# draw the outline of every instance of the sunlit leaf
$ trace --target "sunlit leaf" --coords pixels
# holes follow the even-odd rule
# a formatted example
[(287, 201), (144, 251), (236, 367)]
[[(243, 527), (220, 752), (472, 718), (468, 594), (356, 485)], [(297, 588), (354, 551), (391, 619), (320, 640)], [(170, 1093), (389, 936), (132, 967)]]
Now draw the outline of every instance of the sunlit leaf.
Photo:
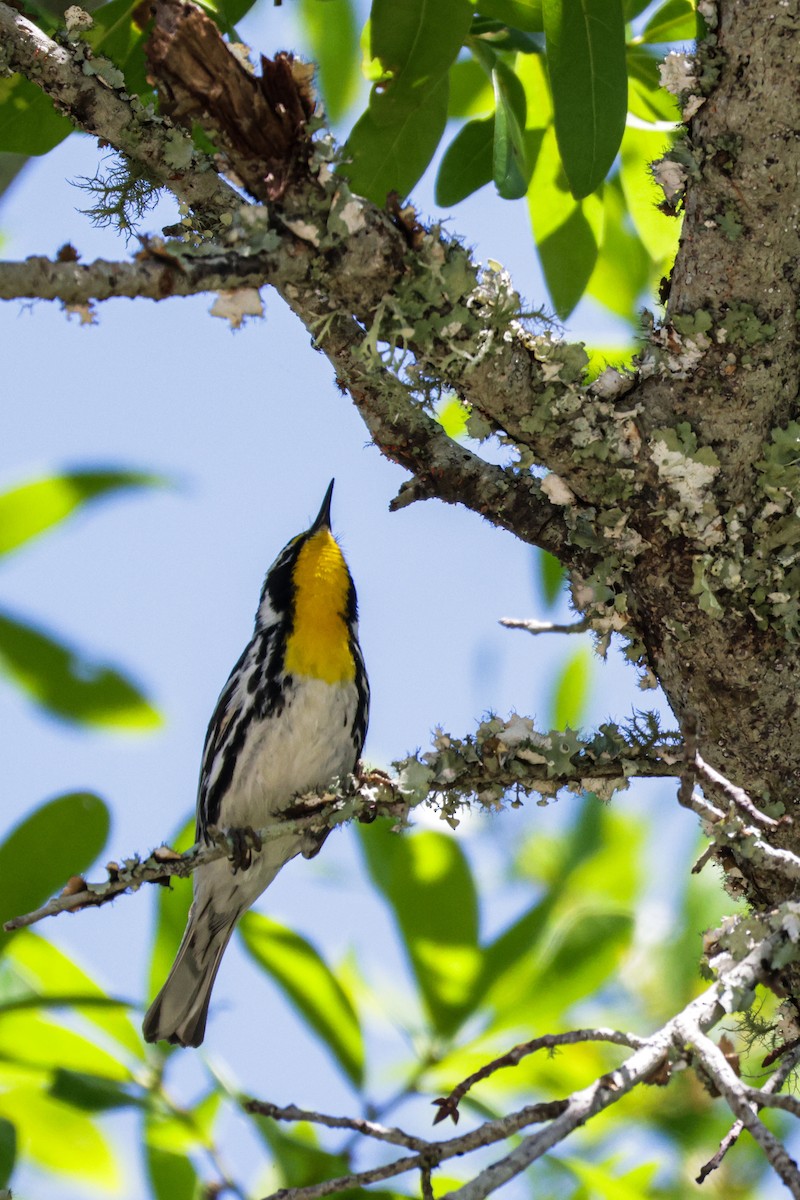
[(75, 128), (68, 119), (57, 113), (50, 98), (39, 88), (21, 75), (16, 74), (6, 78), (0, 78), (0, 151), (36, 156), (45, 154), (71, 133)]
[(434, 416), (447, 435), (455, 441), (466, 436), (467, 423), (469, 418), (470, 408), (457, 397), (452, 397), (439, 405)]
[[(90, 793), (68, 793), (43, 804), (14, 828), (0, 847), (0, 924), (14, 916), (33, 910), (62, 888), (72, 875), (80, 875), (92, 864), (105, 845), (110, 825), (108, 810), (100, 798)], [(0, 939), (0, 949), (9, 944), (7, 935)]]
[(692, 0), (669, 0), (651, 15), (641, 35), (641, 41), (648, 43), (663, 43), (675, 41), (693, 41), (697, 35), (697, 16)]
[(332, 122), (338, 121), (356, 99), (359, 77), (357, 53), (358, 33), (353, 0), (300, 0), (299, 15), (303, 28), (308, 38), (312, 57), (317, 66), (319, 87), (327, 115)]
[(544, 27), (543, 23), (542, 0), (479, 0), (475, 5), (476, 11), (483, 15), (502, 22), (511, 27), (528, 32), (542, 32)]
[(493, 174), (494, 117), (469, 121), (465, 124), (450, 144), (442, 158), (437, 175), (435, 189), (435, 202), (442, 207), (452, 207), (491, 181)]
[(589, 647), (583, 646), (573, 652), (566, 661), (556, 678), (551, 701), (551, 721), (554, 729), (578, 728), (581, 724), (586, 710), (593, 665), (593, 653)]
[(655, 289), (658, 280), (653, 277), (653, 263), (637, 232), (627, 218), (627, 211), (619, 180), (615, 178), (606, 182), (603, 193), (605, 213), (603, 241), (599, 251), (594, 270), (587, 286), (587, 293), (611, 311), (633, 323), (637, 323), (644, 292), (650, 285)]
[(82, 1180), (97, 1186), (107, 1194), (112, 1194), (120, 1187), (120, 1168), (104, 1136), (88, 1115), (47, 1095), (38, 1088), (16, 1087), (0, 1093), (0, 1114), (13, 1121), (17, 1131), (18, 1154), (55, 1174)]
[(342, 985), (314, 947), (298, 934), (261, 914), (250, 912), (240, 921), (239, 930), (245, 947), (257, 963), (272, 977), (330, 1052), (351, 1081), (358, 1086), (363, 1081), (364, 1051), (359, 1019), (352, 1002)]
[(632, 114), (646, 122), (662, 121), (677, 122), (681, 119), (677, 98), (660, 85), (659, 57), (652, 51), (643, 46), (629, 45), (626, 52), (628, 80), (628, 105)]
[(613, 1161), (606, 1163), (589, 1162), (578, 1158), (560, 1156), (559, 1165), (567, 1169), (586, 1187), (593, 1200), (642, 1200), (643, 1196), (653, 1195), (654, 1178), (660, 1169), (660, 1163), (646, 1163), (629, 1172), (622, 1172), (618, 1163)]
[(646, 249), (655, 262), (667, 263), (673, 261), (677, 248), (681, 225), (681, 219), (664, 215), (657, 206), (663, 199), (663, 192), (654, 181), (650, 169), (650, 164), (664, 153), (672, 139), (668, 132), (652, 131), (628, 127), (622, 145), (620, 179), (629, 215)]
[[(147, 473), (116, 469), (100, 470), (77, 470), (43, 478), (20, 485), (0, 495), (0, 555), (7, 554), (60, 523), (86, 505), (123, 491), (161, 486), (166, 482), (163, 478)], [(5, 81), (0, 80), (0, 89)]]
[(8, 1185), (13, 1171), (16, 1158), (17, 1147), (16, 1128), (9, 1120), (0, 1117), (0, 1188), (4, 1188)]
[(473, 989), (481, 969), (481, 955), (478, 945), (478, 902), (471, 871), (459, 844), (448, 835), (429, 831), (400, 836), (392, 833), (390, 823), (380, 821), (361, 832), (361, 843), (372, 881), (388, 902), (434, 1028), (445, 1035), (455, 1031), (478, 1001)]
[(128, 1081), (130, 1074), (120, 1061), (107, 1051), (80, 1035), (43, 1017), (34, 1010), (17, 1012), (6, 1012), (0, 1022), (0, 1060), (51, 1071), (55, 1066), (72, 1071), (104, 1077), (111, 1080)]
[(213, 1147), (213, 1126), (223, 1099), (223, 1091), (215, 1087), (201, 1101), (189, 1108), (166, 1112), (155, 1109), (149, 1112), (147, 1120), (147, 1142), (149, 1147), (184, 1155)]
[(62, 643), (48, 632), (0, 610), (0, 673), (26, 694), (28, 698), (52, 716), (78, 724), (132, 731), (150, 731), (162, 724), (160, 714), (131, 681), (116, 668), (92, 659), (79, 650)]
[[(144, 1054), (141, 1038), (121, 1002), (112, 998), (87, 974), (62, 951), (44, 938), (29, 930), (22, 930), (15, 937), (7, 952), (9, 959), (20, 976), (46, 1004), (48, 997), (83, 997), (72, 1001), (84, 1018), (110, 1035), (131, 1054), (142, 1059)], [(94, 999), (96, 1004), (88, 1003)]]
[(523, 87), (526, 101), (526, 129), (531, 130), (543, 130), (552, 124), (552, 99), (543, 56), (518, 54), (515, 64), (515, 73)]
[(494, 95), (490, 80), (485, 71), (473, 58), (453, 63), (449, 72), (449, 89), (448, 118), (469, 118), (482, 116), (492, 113), (494, 108)]
[(558, 146), (572, 193), (578, 199), (588, 196), (602, 183), (616, 156), (624, 130), (627, 107), (627, 87), (625, 65), (625, 31), (621, 0), (544, 0), (543, 10), (547, 47), (547, 60), (553, 98)]

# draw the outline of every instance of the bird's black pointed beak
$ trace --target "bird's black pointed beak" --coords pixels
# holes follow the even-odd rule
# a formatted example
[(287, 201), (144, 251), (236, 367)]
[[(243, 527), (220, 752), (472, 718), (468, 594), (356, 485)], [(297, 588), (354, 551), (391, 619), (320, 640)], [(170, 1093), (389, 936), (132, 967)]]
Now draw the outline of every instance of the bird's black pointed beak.
[(330, 514), (332, 495), (335, 481), (333, 478), (329, 485), (324, 498), (318, 515), (308, 531), (311, 535), (323, 529), (330, 529)]

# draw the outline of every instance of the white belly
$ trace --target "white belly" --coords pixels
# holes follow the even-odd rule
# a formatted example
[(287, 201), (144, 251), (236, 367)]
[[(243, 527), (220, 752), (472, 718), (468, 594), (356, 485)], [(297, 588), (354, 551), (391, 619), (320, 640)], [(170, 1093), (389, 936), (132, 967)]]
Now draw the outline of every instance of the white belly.
[(249, 826), (256, 828), (267, 823), (290, 803), (295, 796), (329, 786), (336, 777), (341, 778), (353, 770), (355, 754), (350, 732), (356, 712), (357, 694), (353, 684), (329, 684), (319, 679), (300, 679), (286, 693), (286, 704), (281, 714), (251, 725), (224, 801), (220, 822), (221, 827)]

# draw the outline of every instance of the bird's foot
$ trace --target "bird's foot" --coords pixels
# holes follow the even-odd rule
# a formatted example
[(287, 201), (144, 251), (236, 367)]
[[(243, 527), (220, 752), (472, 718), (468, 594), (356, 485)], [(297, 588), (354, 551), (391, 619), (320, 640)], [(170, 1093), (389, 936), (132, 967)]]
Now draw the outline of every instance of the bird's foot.
[(250, 826), (227, 829), (226, 833), (231, 842), (229, 858), (234, 874), (251, 867), (253, 851), (259, 852), (262, 848), (262, 840), (258, 833)]

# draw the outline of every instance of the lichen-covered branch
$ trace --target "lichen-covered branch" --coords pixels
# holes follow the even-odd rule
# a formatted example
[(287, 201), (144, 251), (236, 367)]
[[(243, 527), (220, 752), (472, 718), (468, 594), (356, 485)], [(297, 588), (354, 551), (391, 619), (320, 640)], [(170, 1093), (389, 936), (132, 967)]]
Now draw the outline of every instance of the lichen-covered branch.
[[(659, 777), (680, 775), (682, 757), (673, 737), (661, 735), (654, 719), (627, 733), (612, 725), (603, 726), (595, 735), (583, 740), (574, 731), (538, 733), (530, 719), (515, 716), (504, 722), (498, 718), (481, 723), (475, 734), (460, 740), (438, 731), (432, 751), (411, 756), (394, 764), (396, 774), (392, 777), (376, 771), (357, 776), (351, 789), (298, 799), (284, 819), (250, 833), (258, 844), (274, 837), (315, 828), (332, 828), (351, 820), (371, 821), (382, 814), (403, 826), (416, 806), (429, 802), (449, 824), (457, 824), (460, 808), (474, 798), (485, 807), (496, 808), (508, 795), (516, 805), (525, 794), (554, 797), (561, 788), (574, 792), (591, 791), (608, 798), (615, 789), (625, 788), (633, 775)], [(218, 832), (213, 844), (198, 843), (181, 855), (163, 845), (145, 857), (135, 855), (121, 863), (110, 863), (106, 881), (91, 883), (74, 876), (60, 894), (35, 911), (9, 920), (3, 928), (9, 931), (37, 923), (47, 917), (106, 904), (122, 893), (138, 890), (145, 883), (165, 884), (173, 877), (188, 877), (200, 864), (235, 855), (239, 841), (223, 830)]]

